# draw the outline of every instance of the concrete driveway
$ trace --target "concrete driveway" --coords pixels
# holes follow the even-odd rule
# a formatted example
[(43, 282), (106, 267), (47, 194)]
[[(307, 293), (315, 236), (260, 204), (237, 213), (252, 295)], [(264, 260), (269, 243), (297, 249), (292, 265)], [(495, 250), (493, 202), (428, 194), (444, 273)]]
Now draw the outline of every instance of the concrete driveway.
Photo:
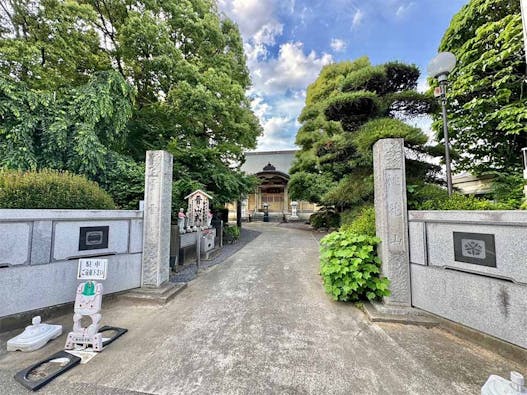
[[(192, 281), (186, 289), (167, 305), (162, 307), (136, 307), (117, 301), (104, 304), (103, 323), (129, 328), (128, 333), (87, 364), (78, 366), (41, 390), (43, 394), (76, 394), (81, 393), (114, 394), (148, 393), (167, 394), (477, 394), (490, 374), (507, 375), (512, 368), (526, 373), (527, 367), (516, 364), (438, 329), (391, 324), (377, 325), (369, 323), (362, 312), (349, 304), (334, 302), (324, 293), (318, 273), (318, 242), (311, 232), (272, 224), (247, 224), (252, 229), (262, 231), (261, 235), (222, 264)], [(28, 393), (11, 378), (16, 371), (62, 348), (64, 336), (34, 353), (3, 353), (0, 357), (0, 394)], [(70, 317), (62, 317), (70, 327)]]

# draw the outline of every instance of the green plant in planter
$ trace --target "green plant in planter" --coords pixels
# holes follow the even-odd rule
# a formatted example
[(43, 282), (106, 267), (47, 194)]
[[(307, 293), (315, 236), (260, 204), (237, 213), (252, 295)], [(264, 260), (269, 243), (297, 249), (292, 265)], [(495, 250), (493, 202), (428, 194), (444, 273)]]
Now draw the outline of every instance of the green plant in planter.
[(380, 275), (381, 262), (376, 251), (376, 246), (381, 241), (377, 238), (365, 235), (359, 235), (346, 230), (342, 230), (328, 235), (321, 240), (321, 273), (326, 292), (332, 296), (334, 300), (355, 302), (366, 299), (373, 300), (390, 295), (388, 279)]
[(224, 229), (224, 236), (228, 242), (234, 242), (238, 240), (240, 236), (240, 228), (237, 226), (234, 225), (230, 226), (226, 226)]

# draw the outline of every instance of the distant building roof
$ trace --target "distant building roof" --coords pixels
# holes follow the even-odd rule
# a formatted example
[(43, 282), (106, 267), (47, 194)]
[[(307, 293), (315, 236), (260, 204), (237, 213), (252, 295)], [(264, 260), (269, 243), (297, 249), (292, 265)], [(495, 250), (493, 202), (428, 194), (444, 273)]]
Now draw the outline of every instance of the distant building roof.
[(246, 162), (241, 167), (242, 170), (249, 174), (254, 174), (262, 172), (265, 168), (267, 170), (275, 168), (271, 170), (289, 174), (297, 150), (284, 150), (282, 151), (271, 151), (249, 152), (245, 152)]

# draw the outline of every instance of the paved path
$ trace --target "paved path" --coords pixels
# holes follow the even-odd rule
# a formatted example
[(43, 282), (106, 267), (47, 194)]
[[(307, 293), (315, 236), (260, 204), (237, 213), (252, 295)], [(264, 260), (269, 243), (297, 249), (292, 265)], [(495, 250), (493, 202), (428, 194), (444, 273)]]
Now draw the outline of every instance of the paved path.
[[(87, 393), (108, 394), (151, 393), (170, 394), (477, 394), (490, 373), (506, 375), (509, 369), (525, 369), (437, 329), (395, 325), (371, 325), (361, 311), (348, 304), (333, 302), (324, 294), (318, 273), (318, 243), (311, 233), (274, 224), (249, 224), (251, 228), (264, 233), (225, 262), (195, 280), (168, 305), (161, 308), (126, 306), (121, 302), (107, 303), (103, 318), (104, 323), (127, 327), (131, 331), (87, 364), (77, 367), (40, 391), (45, 394)], [(11, 353), (0, 357), (0, 394), (24, 393), (11, 377), (16, 370), (61, 348), (62, 338), (33, 354)]]

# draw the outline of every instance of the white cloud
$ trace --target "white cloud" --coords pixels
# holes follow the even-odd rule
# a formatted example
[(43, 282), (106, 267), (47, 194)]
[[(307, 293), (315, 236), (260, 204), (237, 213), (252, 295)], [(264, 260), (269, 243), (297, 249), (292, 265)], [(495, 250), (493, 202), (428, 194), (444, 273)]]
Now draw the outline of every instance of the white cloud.
[[(332, 62), (332, 55), (325, 53), (320, 54), (313, 51), (304, 51), (303, 42), (282, 42), (276, 52), (275, 46), (283, 32), (284, 26), (278, 17), (294, 13), (296, 0), (219, 0), (219, 8), (237, 23), (244, 39), (244, 48), (253, 84), (248, 93), (251, 97), (251, 105), (264, 130), (263, 136), (258, 140), (258, 149), (282, 149), (294, 147), (294, 135), (299, 126), (297, 118), (304, 105), (306, 87), (314, 81), (323, 66)], [(343, 40), (335, 42), (336, 47), (343, 50), (346, 44)], [(357, 18), (362, 18), (360, 13)]]
[(262, 121), (264, 121), (266, 116), (269, 112), (271, 110), (271, 106), (267, 103), (266, 103), (264, 98), (260, 96), (255, 96), (251, 101), (251, 107), (256, 116)]
[(358, 27), (362, 22), (364, 18), (364, 14), (362, 10), (361, 12), (361, 9), (357, 9), (354, 14), (352, 20), (352, 28)]
[(405, 16), (408, 12), (415, 4), (412, 0), (411, 2), (400, 4), (397, 8), (395, 12), (396, 17), (401, 18)]
[(332, 49), (336, 52), (341, 52), (345, 50), (347, 45), (346, 41), (337, 38), (333, 38), (331, 41), (330, 45)]
[[(277, 9), (284, 5), (276, 0), (220, 0), (218, 4), (220, 9), (230, 17), (237, 23), (246, 42), (252, 42), (256, 44), (273, 45), (277, 36), (281, 35), (283, 30), (283, 25), (276, 18)], [(294, 8), (294, 2), (289, 5)]]
[(255, 44), (274, 45), (276, 37), (282, 35), (283, 29), (283, 25), (275, 20), (271, 20), (271, 21), (262, 26), (252, 37)]
[(278, 57), (264, 61), (250, 62), (249, 67), (252, 73), (254, 89), (258, 92), (266, 94), (273, 95), (281, 93), (284, 94), (290, 90), (300, 90), (304, 89), (315, 80), (321, 68), (333, 61), (331, 54), (324, 53), (318, 56), (316, 52), (312, 51), (308, 54), (304, 54), (303, 48), (303, 44), (299, 42), (281, 44)]
[(295, 120), (287, 117), (272, 117), (263, 123), (264, 133), (258, 140), (258, 149), (263, 150), (272, 150), (289, 149), (294, 146), (294, 137), (286, 132), (291, 129), (292, 125), (294, 125)]

